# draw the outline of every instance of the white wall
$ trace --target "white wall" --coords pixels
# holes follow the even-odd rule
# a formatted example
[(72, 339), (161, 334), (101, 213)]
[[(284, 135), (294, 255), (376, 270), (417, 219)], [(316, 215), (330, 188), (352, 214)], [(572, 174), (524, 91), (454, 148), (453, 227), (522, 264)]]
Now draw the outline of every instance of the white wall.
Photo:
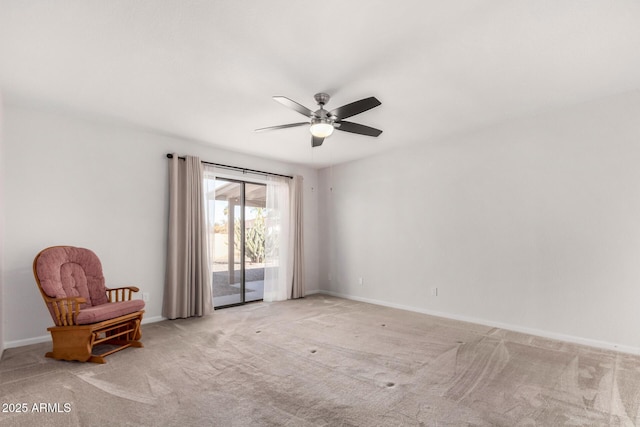
[(51, 321), (32, 276), (32, 261), (39, 250), (52, 245), (73, 245), (91, 248), (101, 259), (108, 287), (133, 284), (150, 293), (152, 299), (147, 303), (145, 319), (160, 318), (164, 282), (167, 211), (167, 153), (198, 155), (202, 160), (285, 174), (302, 174), (305, 180), (305, 243), (308, 289), (317, 289), (317, 196), (313, 190), (317, 185), (317, 172), (312, 169), (243, 155), (140, 129), (52, 111), (45, 111), (14, 105), (5, 105), (5, 208), (3, 324), (5, 328), (4, 344), (9, 347), (42, 340)]
[[(320, 235), (322, 289), (338, 295), (479, 322), (588, 344), (640, 353), (640, 169), (640, 92), (635, 92), (504, 123), (440, 141), (429, 142), (320, 171), (320, 226), (331, 231)], [(438, 296), (431, 295), (431, 287), (438, 287)]]

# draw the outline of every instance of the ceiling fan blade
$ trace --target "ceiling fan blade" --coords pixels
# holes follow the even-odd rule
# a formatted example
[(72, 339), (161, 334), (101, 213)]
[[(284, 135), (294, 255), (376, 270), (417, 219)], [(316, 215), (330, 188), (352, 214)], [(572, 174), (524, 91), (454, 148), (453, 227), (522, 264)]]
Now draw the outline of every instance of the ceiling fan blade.
[(340, 126), (335, 126), (335, 129), (347, 132), (376, 137), (382, 133), (382, 130), (359, 124), (351, 122), (345, 121), (341, 121), (335, 123)]
[(311, 142), (312, 147), (317, 147), (322, 145), (325, 138), (321, 137), (316, 137), (312, 135), (312, 144)]
[(268, 127), (260, 128), (253, 130), (256, 132), (268, 130), (272, 130), (288, 128), (301, 126), (311, 124), (308, 122), (297, 122), (299, 123), (294, 123), (282, 125)]
[(361, 113), (378, 106), (382, 103), (374, 97), (370, 97), (342, 106), (330, 111), (329, 115), (337, 117), (337, 120), (339, 120), (353, 116)]
[(310, 117), (314, 117), (315, 113), (311, 110), (296, 102), (290, 99), (283, 96), (274, 96), (273, 99), (278, 102), (285, 106), (294, 110), (305, 116)]

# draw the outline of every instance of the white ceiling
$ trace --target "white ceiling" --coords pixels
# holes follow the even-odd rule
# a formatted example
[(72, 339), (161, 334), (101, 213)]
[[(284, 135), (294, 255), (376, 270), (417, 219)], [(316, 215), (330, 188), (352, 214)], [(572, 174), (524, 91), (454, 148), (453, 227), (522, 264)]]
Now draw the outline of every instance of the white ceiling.
[[(415, 0), (383, 1), (217, 0), (0, 0), (0, 87), (7, 102), (30, 103), (114, 119), (217, 146), (271, 158), (321, 167), (371, 155), (405, 144), (426, 143), (443, 136), (516, 117), (640, 88), (640, 1), (592, 0)], [(302, 127), (254, 134), (254, 128), (304, 121), (304, 117), (271, 100), (272, 95), (283, 95), (315, 110), (313, 95), (323, 90), (332, 96), (328, 109), (374, 95), (383, 105), (348, 120), (383, 129), (379, 139), (336, 131), (321, 147), (311, 149), (309, 131)]]

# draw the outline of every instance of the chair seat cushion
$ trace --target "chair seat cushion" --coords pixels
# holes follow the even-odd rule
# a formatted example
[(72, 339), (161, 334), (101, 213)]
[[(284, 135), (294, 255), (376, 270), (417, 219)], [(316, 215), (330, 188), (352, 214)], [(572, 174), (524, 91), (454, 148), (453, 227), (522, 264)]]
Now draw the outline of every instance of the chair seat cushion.
[(76, 324), (91, 324), (111, 319), (142, 310), (145, 305), (144, 301), (139, 299), (135, 299), (133, 300), (109, 303), (107, 303), (82, 309), (76, 318)]

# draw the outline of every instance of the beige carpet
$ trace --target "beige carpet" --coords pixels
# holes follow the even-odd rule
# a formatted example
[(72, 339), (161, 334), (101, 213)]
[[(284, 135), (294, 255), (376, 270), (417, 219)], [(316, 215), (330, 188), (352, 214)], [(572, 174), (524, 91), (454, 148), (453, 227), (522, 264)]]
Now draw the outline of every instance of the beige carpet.
[[(15, 426), (69, 425), (228, 426), (388, 426), (529, 425), (552, 426), (631, 426), (640, 422), (640, 358), (415, 313), (317, 295), (300, 300), (277, 303), (259, 303), (217, 311), (207, 318), (160, 322), (143, 326), (144, 349), (128, 349), (109, 357), (106, 365), (62, 362), (44, 358), (49, 343), (7, 350), (0, 364), (0, 401), (4, 404), (27, 403), (27, 413), (0, 413), (0, 424)], [(41, 403), (58, 412), (32, 412)]]

